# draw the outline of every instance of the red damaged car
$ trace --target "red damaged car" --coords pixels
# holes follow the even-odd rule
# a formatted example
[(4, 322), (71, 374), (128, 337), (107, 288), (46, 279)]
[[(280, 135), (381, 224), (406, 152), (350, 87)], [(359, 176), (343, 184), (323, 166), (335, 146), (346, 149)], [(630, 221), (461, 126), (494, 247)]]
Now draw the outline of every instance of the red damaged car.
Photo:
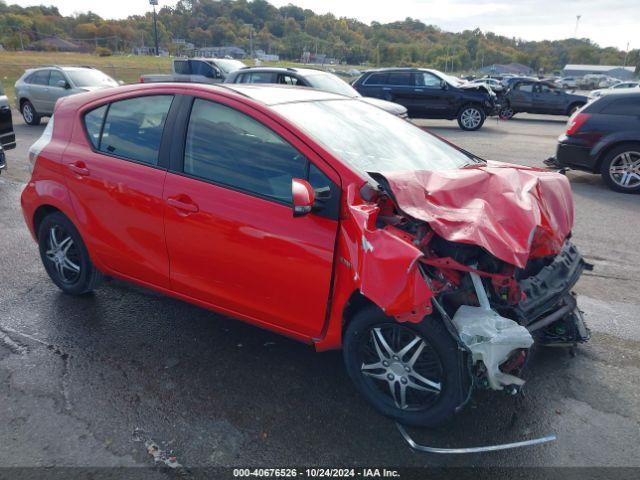
[(563, 175), (521, 166), (484, 161), (380, 109), (352, 99), (316, 90), (262, 85), (213, 86), (190, 84), (149, 84), (71, 96), (60, 100), (43, 136), (29, 151), (34, 172), (21, 197), (25, 220), (39, 246), (44, 267), (54, 283), (66, 293), (80, 295), (95, 289), (104, 274), (130, 281), (314, 345), (318, 351), (342, 348), (346, 367), (357, 389), (381, 412), (405, 424), (432, 426), (447, 421), (466, 402), (475, 388), (515, 391), (524, 383), (519, 374), (532, 343), (573, 345), (589, 337), (571, 289), (587, 265), (570, 241), (573, 213), (570, 185)]

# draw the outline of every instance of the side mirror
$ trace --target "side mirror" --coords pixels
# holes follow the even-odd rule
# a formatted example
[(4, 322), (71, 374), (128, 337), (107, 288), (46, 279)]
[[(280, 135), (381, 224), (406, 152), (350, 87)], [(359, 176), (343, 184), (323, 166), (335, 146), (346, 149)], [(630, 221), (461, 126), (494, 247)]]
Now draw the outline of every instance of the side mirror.
[(125, 84), (126, 83), (122, 80), (118, 80), (117, 82), (119, 86), (121, 86)]
[(303, 216), (311, 212), (315, 201), (315, 192), (311, 185), (305, 180), (296, 178), (292, 178), (293, 217)]
[(446, 81), (442, 80), (441, 79), (440, 86), (442, 90), (447, 90), (448, 88), (448, 83)]
[(70, 87), (69, 83), (67, 81), (63, 80), (59, 80), (57, 83), (57, 86), (64, 89), (69, 89)]

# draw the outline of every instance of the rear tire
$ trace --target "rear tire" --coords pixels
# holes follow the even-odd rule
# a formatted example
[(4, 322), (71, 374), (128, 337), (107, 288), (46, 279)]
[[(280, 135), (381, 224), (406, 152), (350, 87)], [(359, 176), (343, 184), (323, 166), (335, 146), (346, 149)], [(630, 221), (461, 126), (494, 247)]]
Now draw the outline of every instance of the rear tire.
[[(434, 427), (449, 421), (467, 397), (470, 385), (463, 373), (462, 356), (455, 341), (439, 319), (427, 316), (421, 323), (400, 323), (373, 305), (363, 309), (355, 315), (346, 329), (343, 341), (343, 355), (347, 371), (357, 390), (381, 413), (403, 424), (415, 426)], [(411, 343), (415, 344), (404, 353), (400, 352)], [(386, 347), (398, 355), (390, 354)], [(402, 389), (405, 393), (403, 406)], [(380, 334), (387, 344), (381, 342)]]
[(35, 126), (39, 125), (41, 120), (41, 116), (37, 112), (29, 100), (23, 102), (21, 109), (21, 112), (24, 120), (28, 125)]
[(500, 110), (499, 114), (499, 118), (502, 120), (510, 120), (515, 114), (515, 112), (511, 106), (505, 106)]
[(465, 105), (460, 110), (457, 117), (458, 124), (461, 129), (467, 131), (474, 131), (480, 129), (485, 121), (486, 115), (482, 108), (475, 105)]
[(74, 295), (86, 294), (96, 288), (102, 279), (102, 275), (92, 263), (85, 245), (79, 233), (71, 221), (62, 212), (56, 212), (50, 214), (43, 219), (38, 230), (38, 240), (40, 253), (43, 264), (50, 278), (63, 292)]
[(612, 190), (623, 193), (640, 193), (640, 143), (627, 143), (613, 149), (607, 153), (601, 165), (600, 171), (604, 181)]

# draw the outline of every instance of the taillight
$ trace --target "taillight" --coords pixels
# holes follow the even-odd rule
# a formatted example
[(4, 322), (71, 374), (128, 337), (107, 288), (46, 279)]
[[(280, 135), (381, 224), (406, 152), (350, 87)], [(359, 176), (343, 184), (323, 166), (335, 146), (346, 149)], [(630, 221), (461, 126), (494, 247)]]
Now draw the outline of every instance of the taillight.
[(144, 83), (144, 77), (141, 75), (139, 78), (139, 83)]
[(32, 144), (28, 152), (29, 158), (29, 169), (31, 173), (35, 167), (36, 160), (44, 148), (48, 145), (51, 140), (54, 126), (54, 119), (55, 115), (50, 117), (50, 118), (45, 129), (40, 137), (36, 142)]
[(582, 125), (590, 118), (589, 114), (577, 112), (568, 120), (567, 126), (566, 135), (570, 136), (578, 132)]

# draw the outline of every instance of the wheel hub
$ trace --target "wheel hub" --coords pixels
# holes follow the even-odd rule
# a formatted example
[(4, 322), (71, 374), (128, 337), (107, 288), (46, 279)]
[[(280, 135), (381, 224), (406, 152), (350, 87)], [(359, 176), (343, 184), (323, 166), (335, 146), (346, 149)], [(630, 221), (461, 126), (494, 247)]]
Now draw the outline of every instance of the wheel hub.
[(411, 390), (419, 392), (429, 392), (438, 396), (442, 388), (441, 383), (427, 378), (415, 370), (416, 364), (420, 359), (427, 344), (421, 337), (416, 334), (405, 344), (400, 348), (392, 349), (380, 328), (372, 328), (371, 333), (371, 338), (377, 357), (373, 363), (362, 363), (361, 370), (364, 375), (385, 383), (397, 407), (406, 410), (409, 406), (407, 399), (407, 392)]
[(65, 282), (71, 282), (76, 278), (80, 271), (80, 266), (74, 262), (70, 255), (74, 250), (74, 242), (70, 235), (63, 236), (57, 231), (57, 227), (52, 227), (49, 232), (48, 249), (44, 254), (53, 264), (61, 280)]
[(610, 176), (614, 182), (623, 187), (628, 188), (632, 188), (640, 184), (640, 152), (635, 152), (624, 152), (619, 155), (611, 162), (609, 170)]

